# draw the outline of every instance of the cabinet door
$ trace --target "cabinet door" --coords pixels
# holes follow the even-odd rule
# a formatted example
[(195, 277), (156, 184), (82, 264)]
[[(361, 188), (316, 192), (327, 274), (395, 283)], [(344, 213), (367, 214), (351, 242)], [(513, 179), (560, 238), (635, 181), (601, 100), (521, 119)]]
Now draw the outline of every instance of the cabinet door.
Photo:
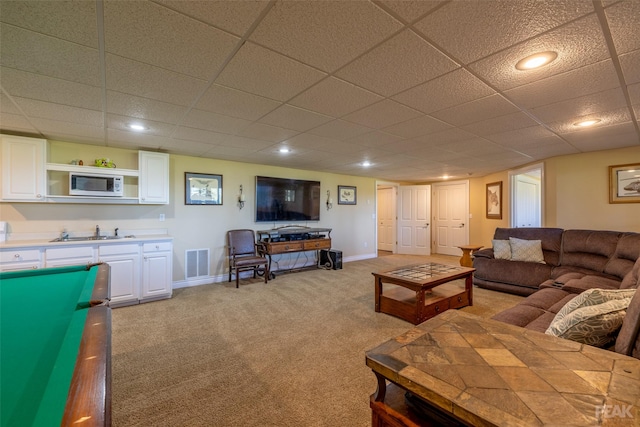
[(1, 200), (30, 201), (43, 201), (46, 194), (46, 173), (45, 168), (46, 146), (46, 140), (40, 139), (2, 135), (0, 141), (2, 146), (1, 153), (2, 177)]
[(159, 153), (139, 151), (139, 204), (169, 204), (169, 156), (164, 153)]
[(171, 252), (159, 252), (155, 253), (144, 253), (143, 258), (142, 291), (142, 299), (149, 298), (170, 296), (172, 292), (172, 277)]
[(100, 261), (109, 264), (110, 268), (110, 282), (111, 306), (118, 305), (137, 304), (140, 297), (140, 256), (137, 254), (130, 254), (122, 256), (100, 256)]

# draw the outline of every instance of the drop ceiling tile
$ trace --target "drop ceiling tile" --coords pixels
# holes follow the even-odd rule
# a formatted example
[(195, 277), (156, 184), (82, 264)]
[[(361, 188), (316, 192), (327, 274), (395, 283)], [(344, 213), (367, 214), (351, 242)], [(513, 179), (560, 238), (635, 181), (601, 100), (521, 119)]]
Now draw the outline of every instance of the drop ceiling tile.
[(605, 127), (587, 129), (583, 131), (563, 135), (571, 144), (583, 152), (588, 151), (595, 151), (633, 146), (637, 146), (640, 150), (640, 145), (636, 131), (632, 122), (628, 122), (611, 126)]
[(248, 0), (228, 2), (230, 1), (198, 1), (166, 0), (153, 0), (154, 2), (180, 12), (192, 18), (196, 19), (237, 35), (243, 35), (269, 4), (269, 0), (262, 0), (254, 1)]
[(507, 1), (475, 2), (462, 1), (450, 3), (428, 15), (427, 17), (415, 24), (415, 28), (466, 64), (561, 25), (593, 11), (592, 3), (581, 1), (544, 1), (524, 0), (519, 2)]
[(264, 124), (262, 123), (254, 122), (237, 133), (237, 135), (251, 138), (264, 140), (274, 142), (280, 142), (292, 137), (298, 133), (298, 131), (283, 128)]
[(404, 104), (412, 107), (427, 114), (487, 96), (495, 93), (492, 89), (465, 70), (460, 69), (440, 77), (394, 96), (393, 99)]
[(638, 28), (640, 28), (640, 2), (634, 1), (619, 2), (605, 9), (608, 25), (618, 54), (623, 54), (635, 50), (640, 49), (640, 41), (638, 35)]
[(188, 156), (201, 157), (207, 152), (211, 150), (211, 144), (208, 144), (200, 142), (177, 139), (170, 139), (163, 144), (160, 148), (164, 151), (175, 155)]
[(302, 109), (286, 104), (273, 111), (258, 121), (261, 123), (298, 131), (303, 132), (332, 120), (332, 117), (326, 116)]
[(24, 116), (19, 114), (15, 114), (3, 111), (0, 111), (0, 122), (1, 124), (0, 131), (6, 131), (27, 132), (37, 134), (38, 132)]
[(394, 135), (379, 131), (374, 131), (366, 134), (360, 135), (349, 139), (348, 142), (352, 142), (366, 147), (377, 147), (402, 140), (402, 138)]
[(175, 131), (172, 138), (204, 143), (206, 144), (217, 145), (221, 144), (230, 135), (226, 134), (200, 129), (191, 128), (183, 126), (179, 126)]
[(535, 144), (540, 140), (555, 139), (559, 138), (554, 133), (542, 126), (538, 125), (530, 127), (522, 128), (485, 136), (485, 138), (496, 143), (504, 146), (513, 147), (519, 144), (526, 144), (530, 143)]
[(401, 28), (402, 24), (370, 2), (350, 1), (346, 2), (334, 1), (294, 2), (277, 2), (258, 26), (250, 37), (251, 40), (276, 51), (322, 70), (330, 72), (335, 70), (382, 41)]
[(111, 114), (107, 114), (107, 123), (108, 129), (119, 130), (126, 132), (137, 133), (144, 135), (151, 135), (165, 137), (170, 137), (175, 129), (175, 125), (157, 121), (145, 120), (143, 124), (147, 127), (147, 130), (143, 132), (137, 132), (130, 129), (129, 126), (132, 122), (139, 122), (138, 118)]
[(604, 127), (631, 121), (630, 111), (627, 107), (617, 109), (608, 111), (601, 111), (597, 113), (574, 118), (569, 120), (564, 120), (548, 123), (548, 127), (553, 131), (561, 135), (574, 132), (581, 132), (587, 129), (583, 127), (575, 126), (574, 123), (587, 120), (596, 119), (601, 121), (591, 128)]
[(96, 3), (85, 1), (3, 1), (2, 6), (2, 12), (0, 16), (0, 21), (33, 31), (94, 48), (98, 48), (97, 34)]
[(387, 99), (380, 102), (364, 108), (358, 111), (349, 114), (343, 117), (345, 120), (360, 124), (375, 129), (379, 129), (420, 116), (419, 112), (396, 102), (392, 100)]
[[(100, 138), (104, 139), (104, 127), (100, 127), (90, 126), (82, 124), (63, 121), (59, 121), (41, 118), (33, 118), (29, 120), (37, 130), (47, 139), (63, 140), (71, 142), (78, 141), (78, 137), (96, 139)], [(69, 139), (62, 139), (60, 135), (67, 135), (76, 137), (73, 140)]]
[(431, 116), (435, 117), (449, 124), (458, 126), (481, 121), (504, 115), (518, 111), (517, 107), (499, 95), (496, 94), (446, 109), (431, 113)]
[[(609, 52), (597, 16), (591, 15), (576, 21), (478, 61), (470, 65), (470, 69), (500, 90), (505, 90), (543, 79), (610, 58)], [(531, 55), (545, 51), (552, 51), (557, 52), (558, 56), (553, 62), (537, 69), (521, 71), (514, 68), (518, 61)]]
[(453, 143), (457, 142), (471, 139), (475, 137), (475, 135), (462, 129), (458, 128), (453, 128), (423, 136), (412, 139), (412, 141), (416, 141), (425, 144), (434, 144), (443, 145), (449, 143)]
[(625, 55), (621, 55), (619, 58), (624, 75), (625, 81), (627, 85), (640, 82), (640, 49), (637, 50)]
[(204, 94), (196, 104), (196, 108), (229, 116), (242, 118), (249, 120), (256, 120), (283, 104), (277, 101), (245, 92), (219, 85), (213, 84)]
[(280, 101), (285, 101), (291, 98), (326, 76), (326, 74), (294, 60), (251, 43), (247, 42), (243, 45), (219, 76), (216, 82), (220, 84)]
[(240, 131), (249, 125), (251, 122), (247, 120), (225, 116), (218, 114), (200, 110), (192, 109), (189, 112), (181, 124), (181, 125), (194, 128), (229, 134), (234, 134)]
[(572, 154), (576, 154), (580, 151), (568, 144), (555, 144), (553, 145), (545, 145), (528, 147), (520, 149), (521, 152), (535, 159), (541, 160), (553, 157), (567, 155)]
[(611, 60), (606, 60), (542, 80), (505, 91), (505, 95), (519, 106), (523, 108), (533, 108), (552, 103), (564, 101), (568, 99), (613, 89), (619, 86), (619, 82)]
[(104, 18), (105, 50), (110, 53), (184, 74), (206, 80), (213, 77), (239, 42), (239, 38), (155, 3), (135, 1), (105, 1), (104, 6)]
[(551, 104), (541, 106), (530, 110), (531, 113), (543, 122), (548, 123), (563, 120), (569, 120), (592, 114), (596, 114), (601, 111), (608, 111), (626, 106), (626, 100), (622, 91), (619, 87), (601, 92), (586, 95)]
[(168, 138), (155, 135), (124, 131), (119, 129), (108, 129), (107, 132), (108, 146), (113, 147), (117, 147), (137, 150), (140, 149), (150, 149), (157, 150), (169, 141)]
[(454, 70), (459, 66), (409, 29), (405, 30), (349, 64), (337, 72), (337, 76), (374, 92), (387, 96), (391, 96), (417, 85)]
[(56, 121), (83, 124), (90, 126), (99, 127), (104, 126), (103, 113), (100, 111), (91, 110), (41, 101), (17, 97), (14, 97), (14, 100), (22, 110), (27, 117), (34, 118), (48, 119)]
[(196, 98), (206, 87), (206, 81), (187, 76), (167, 70), (117, 56), (106, 54), (106, 89), (157, 100), (173, 104), (187, 106), (191, 105)]
[(461, 128), (476, 135), (483, 136), (527, 127), (534, 126), (538, 123), (525, 113), (519, 111), (510, 114), (485, 120), (462, 126)]
[(1, 85), (10, 95), (15, 96), (83, 108), (98, 110), (102, 108), (102, 95), (100, 87), (92, 86), (51, 77), (45, 76), (4, 67), (0, 67)]
[(399, 123), (384, 128), (383, 131), (392, 134), (406, 138), (414, 138), (422, 135), (426, 135), (441, 131), (452, 127), (448, 124), (438, 119), (425, 115), (423, 115), (418, 117)]
[(157, 121), (174, 124), (181, 120), (187, 111), (187, 107), (122, 93), (113, 91), (107, 91), (107, 112), (113, 114), (146, 120)]
[(342, 120), (333, 120), (317, 127), (308, 132), (312, 134), (340, 140), (344, 140), (370, 132), (371, 128)]
[(335, 117), (341, 117), (349, 113), (384, 99), (382, 97), (357, 86), (334, 77), (328, 77), (294, 98), (288, 103), (302, 108)]
[(232, 147), (244, 149), (254, 151), (258, 151), (264, 149), (273, 145), (272, 143), (267, 141), (243, 137), (238, 136), (234, 135), (228, 135), (220, 142), (219, 146), (228, 147)]
[(339, 149), (333, 153), (351, 153), (356, 152), (361, 148), (355, 144), (345, 144), (344, 142), (307, 133), (303, 134), (297, 135), (287, 140), (287, 145), (295, 149), (299, 148), (316, 150), (326, 152), (330, 152), (337, 147)]
[(100, 86), (100, 77), (99, 58), (97, 49), (91, 48), (74, 43), (4, 24), (0, 24), (0, 37), (3, 41), (0, 45), (0, 54), (3, 66), (20, 70), (90, 85), (95, 86)]
[(236, 160), (245, 156), (252, 153), (253, 150), (246, 148), (237, 147), (229, 146), (213, 146), (209, 151), (205, 153), (206, 156), (217, 159), (228, 160)]
[(0, 91), (0, 113), (7, 114), (22, 115), (22, 113), (17, 107), (14, 103), (4, 92)]
[(630, 97), (632, 105), (640, 106), (640, 84), (634, 84), (629, 86), (628, 85), (628, 90)]
[(442, 4), (446, 4), (446, 1), (438, 1), (408, 0), (384, 0), (379, 2), (390, 9), (393, 13), (397, 15), (403, 20), (407, 22), (411, 22), (424, 15)]

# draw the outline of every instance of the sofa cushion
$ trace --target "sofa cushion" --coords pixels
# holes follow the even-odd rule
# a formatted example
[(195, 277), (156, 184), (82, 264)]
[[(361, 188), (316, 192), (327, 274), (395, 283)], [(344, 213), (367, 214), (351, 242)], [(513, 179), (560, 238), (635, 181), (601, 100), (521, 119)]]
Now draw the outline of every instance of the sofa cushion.
[(627, 232), (622, 234), (618, 241), (615, 252), (605, 266), (604, 273), (623, 279), (628, 272), (633, 268), (634, 264), (640, 257), (640, 233)]
[(618, 353), (634, 357), (640, 360), (640, 291), (636, 290), (635, 294), (630, 303), (621, 328), (615, 343), (615, 351)]
[(511, 246), (509, 240), (497, 240), (493, 239), (492, 242), (492, 247), (495, 259), (502, 259), (511, 260)]
[[(559, 228), (536, 227), (524, 228), (505, 228), (497, 227), (493, 238), (497, 240), (507, 240), (511, 237), (528, 240), (541, 240), (544, 257), (546, 263), (555, 266), (559, 265), (561, 247), (562, 243), (563, 229)], [(478, 253), (476, 252), (474, 256)]]
[(511, 259), (515, 261), (533, 262), (540, 263), (545, 263), (540, 240), (527, 240), (510, 237), (509, 241), (511, 248)]
[(562, 252), (560, 262), (563, 267), (573, 267), (575, 271), (581, 271), (588, 274), (592, 272), (603, 273), (606, 265), (615, 252), (619, 238), (624, 233), (611, 231), (587, 230), (566, 230), (563, 235), (562, 242)]
[(552, 335), (594, 346), (602, 347), (614, 340), (616, 333), (622, 324), (628, 307), (635, 290), (613, 290), (589, 289), (568, 302), (557, 314), (545, 332)]
[(625, 276), (622, 281), (620, 285), (620, 289), (624, 289), (639, 288), (640, 286), (640, 256), (636, 261), (632, 269)]

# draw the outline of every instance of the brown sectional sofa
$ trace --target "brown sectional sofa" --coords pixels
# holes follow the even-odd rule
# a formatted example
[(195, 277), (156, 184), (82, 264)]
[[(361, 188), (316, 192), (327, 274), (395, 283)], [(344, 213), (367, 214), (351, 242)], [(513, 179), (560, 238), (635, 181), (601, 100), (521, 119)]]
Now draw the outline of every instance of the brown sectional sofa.
[[(637, 289), (640, 285), (640, 233), (588, 230), (565, 230), (554, 228), (517, 229), (497, 228), (494, 239), (504, 240), (513, 237), (529, 240), (541, 240), (545, 264), (494, 259), (492, 248), (474, 253), (475, 281), (476, 286), (527, 296), (521, 303), (494, 316), (496, 320), (544, 333), (562, 307), (585, 290), (594, 288), (607, 289)], [(640, 291), (636, 291), (624, 319), (622, 327), (611, 350), (640, 359)]]

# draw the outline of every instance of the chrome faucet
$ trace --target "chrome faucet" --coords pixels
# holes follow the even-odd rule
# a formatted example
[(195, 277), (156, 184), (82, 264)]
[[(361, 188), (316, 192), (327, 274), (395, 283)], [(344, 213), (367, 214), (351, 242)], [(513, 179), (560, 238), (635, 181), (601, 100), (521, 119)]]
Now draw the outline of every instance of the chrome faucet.
[(95, 237), (99, 238), (100, 236), (100, 229), (99, 225), (96, 225), (95, 233)]
[(63, 229), (60, 236), (60, 240), (64, 241), (69, 239), (69, 234), (66, 229)]
[(118, 237), (118, 234), (119, 228), (115, 228), (115, 234), (114, 232), (115, 237)]

